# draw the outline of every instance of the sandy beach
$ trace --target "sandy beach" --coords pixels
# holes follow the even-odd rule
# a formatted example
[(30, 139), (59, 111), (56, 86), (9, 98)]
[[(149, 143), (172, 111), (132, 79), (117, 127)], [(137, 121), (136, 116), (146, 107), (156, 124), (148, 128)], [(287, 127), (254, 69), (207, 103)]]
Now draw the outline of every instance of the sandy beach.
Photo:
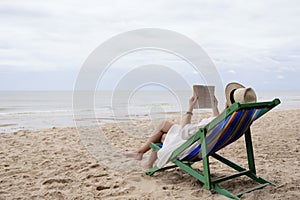
[[(144, 142), (146, 138), (137, 137), (133, 134), (128, 134), (129, 130), (133, 133), (150, 133), (148, 121), (141, 121), (132, 123), (126, 122), (119, 124), (106, 124), (100, 127), (108, 142), (120, 150), (106, 149), (106, 152), (112, 152), (110, 160), (107, 155), (101, 154), (102, 148), (87, 145), (93, 138), (85, 141), (79, 136), (75, 127), (55, 128), (30, 131), (24, 130), (13, 133), (0, 133), (0, 199), (141, 199), (227, 199), (221, 195), (205, 190), (202, 184), (192, 177), (179, 169), (175, 169), (157, 173), (152, 177), (145, 176), (145, 170), (140, 167), (140, 163), (126, 158), (120, 154), (119, 150), (124, 151), (133, 150)], [(270, 186), (258, 191), (243, 195), (241, 199), (300, 199), (300, 174), (299, 169), (300, 163), (300, 109), (294, 110), (276, 110), (268, 113), (252, 125), (252, 136), (256, 160), (257, 174), (275, 183), (276, 187)], [(243, 137), (236, 142), (221, 150), (221, 154), (245, 166), (246, 162), (246, 157)], [(221, 183), (226, 188), (234, 192), (240, 191), (253, 184), (246, 178), (241, 178)], [(211, 158), (211, 171), (216, 176), (225, 175), (232, 171)], [(84, 127), (85, 131), (89, 132), (90, 127)], [(201, 168), (201, 164), (196, 164), (195, 167)], [(178, 118), (172, 120), (178, 123)], [(96, 153), (90, 151), (94, 148)]]

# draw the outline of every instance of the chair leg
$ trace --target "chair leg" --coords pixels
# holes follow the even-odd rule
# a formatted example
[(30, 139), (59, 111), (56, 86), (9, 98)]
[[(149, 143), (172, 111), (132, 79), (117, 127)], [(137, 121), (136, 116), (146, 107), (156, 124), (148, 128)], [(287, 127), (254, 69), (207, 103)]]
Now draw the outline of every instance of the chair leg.
[(255, 166), (254, 155), (252, 143), (251, 134), (250, 127), (245, 133), (245, 140), (247, 152), (248, 163), (249, 169), (252, 173), (256, 174), (256, 170)]
[[(172, 166), (162, 167), (164, 168), (159, 168), (156, 166), (153, 167), (146, 172), (146, 175), (151, 176), (155, 173), (159, 171), (162, 171), (178, 167), (177, 165), (170, 165)], [(185, 163), (190, 166), (192, 164), (190, 163)]]
[(239, 200), (240, 198), (236, 195), (233, 194), (227, 190), (221, 187), (217, 184), (215, 184), (214, 189), (214, 190), (220, 194), (232, 199)]
[(201, 133), (200, 137), (201, 141), (201, 147), (202, 159), (204, 174), (204, 181), (205, 187), (207, 190), (211, 190), (212, 189), (211, 180), (210, 170), (209, 163), (209, 157), (207, 153), (206, 137), (205, 136), (206, 134), (204, 130), (203, 130), (199, 133)]

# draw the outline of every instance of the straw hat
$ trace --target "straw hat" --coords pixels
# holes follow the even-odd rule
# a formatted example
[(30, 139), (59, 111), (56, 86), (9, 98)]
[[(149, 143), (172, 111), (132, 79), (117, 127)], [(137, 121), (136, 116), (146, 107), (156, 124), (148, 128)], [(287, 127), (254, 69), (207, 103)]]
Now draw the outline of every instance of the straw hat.
[(227, 104), (230, 105), (235, 102), (238, 102), (242, 104), (247, 103), (253, 103), (257, 101), (257, 98), (255, 92), (252, 88), (246, 88), (242, 85), (238, 83), (234, 82), (232, 82), (227, 85), (225, 89), (225, 93)]

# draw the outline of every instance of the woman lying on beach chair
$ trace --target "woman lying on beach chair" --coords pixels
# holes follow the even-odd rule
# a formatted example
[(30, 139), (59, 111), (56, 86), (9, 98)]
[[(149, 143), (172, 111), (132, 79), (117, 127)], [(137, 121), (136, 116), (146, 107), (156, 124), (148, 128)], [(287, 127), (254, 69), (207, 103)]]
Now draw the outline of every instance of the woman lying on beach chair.
[[(192, 112), (195, 105), (197, 101), (197, 97), (194, 96), (189, 99), (189, 108), (184, 119), (183, 120), (181, 125), (172, 123), (168, 121), (162, 122), (154, 131), (152, 135), (142, 147), (133, 152), (124, 153), (127, 157), (131, 157), (137, 160), (142, 160), (144, 153), (150, 150), (150, 143), (163, 143), (161, 149), (157, 152), (153, 150), (148, 161), (142, 164), (144, 167), (149, 169), (153, 167), (154, 162), (158, 159), (156, 166), (160, 168), (167, 164), (173, 152), (190, 138), (202, 127), (206, 125), (219, 115), (218, 102), (216, 98), (213, 99), (212, 117), (203, 119), (197, 124), (191, 124)], [(235, 102), (244, 103), (254, 103), (257, 99), (254, 90), (250, 88), (246, 88), (242, 85), (238, 83), (230, 83), (225, 87), (226, 102), (225, 109), (233, 103)], [(184, 157), (190, 153), (188, 152), (194, 150), (189, 148), (186, 151), (182, 152), (180, 157)]]

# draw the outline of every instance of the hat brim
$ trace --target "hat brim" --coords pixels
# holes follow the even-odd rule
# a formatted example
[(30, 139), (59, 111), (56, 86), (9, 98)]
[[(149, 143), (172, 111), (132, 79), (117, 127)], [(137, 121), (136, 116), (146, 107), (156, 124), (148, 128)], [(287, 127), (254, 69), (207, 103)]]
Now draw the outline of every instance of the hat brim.
[(234, 82), (227, 84), (227, 85), (225, 89), (225, 94), (227, 105), (231, 105), (232, 104), (230, 98), (230, 94), (232, 90), (240, 88), (245, 88), (244, 86), (239, 83), (235, 82)]

